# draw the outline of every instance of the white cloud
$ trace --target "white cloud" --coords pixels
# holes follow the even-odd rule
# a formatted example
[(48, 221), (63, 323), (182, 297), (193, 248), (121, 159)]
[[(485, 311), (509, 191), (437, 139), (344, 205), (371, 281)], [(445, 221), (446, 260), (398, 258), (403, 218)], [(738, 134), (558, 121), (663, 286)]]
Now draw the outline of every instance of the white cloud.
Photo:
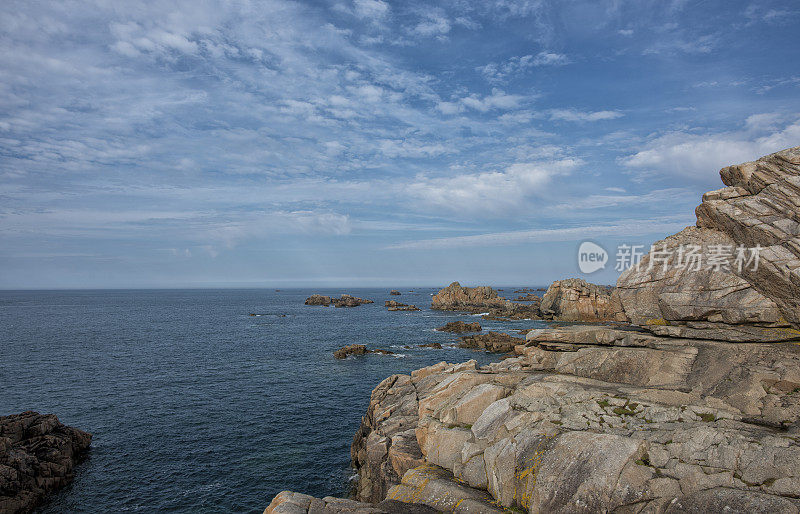
[(467, 107), (481, 112), (485, 112), (496, 109), (504, 110), (513, 109), (519, 106), (523, 98), (521, 95), (507, 94), (501, 90), (494, 88), (491, 95), (481, 97), (475, 94), (469, 96), (461, 99), (461, 103)]
[(510, 206), (521, 204), (526, 197), (543, 191), (544, 187), (555, 177), (569, 174), (581, 164), (580, 160), (571, 158), (552, 161), (516, 163), (507, 167), (502, 171), (495, 171), (436, 178), (420, 177), (408, 187), (408, 193), (413, 197), (417, 198), (430, 205), (457, 212), (500, 212)]
[(489, 63), (483, 66), (476, 68), (489, 82), (500, 83), (517, 74), (523, 73), (531, 68), (539, 66), (557, 66), (569, 64), (571, 62), (566, 55), (547, 51), (543, 51), (535, 55), (514, 56), (501, 63)]
[(619, 220), (610, 224), (587, 225), (574, 227), (501, 232), (464, 236), (402, 242), (388, 246), (387, 249), (446, 249), (478, 246), (483, 247), (504, 246), (537, 242), (575, 241), (587, 238), (595, 238), (599, 236), (639, 236), (651, 234), (669, 234), (677, 232), (694, 222), (688, 218), (684, 220), (671, 221), (657, 220)]
[(712, 134), (700, 134), (683, 131), (674, 131), (654, 138), (647, 143), (637, 152), (620, 160), (626, 167), (641, 172), (666, 176), (678, 176), (685, 179), (713, 182), (717, 180), (717, 171), (725, 166), (753, 160), (761, 156), (797, 145), (800, 141), (800, 118), (789, 124), (784, 122), (781, 128), (776, 128), (777, 118), (773, 115), (760, 114), (748, 117), (742, 130)]
[(573, 109), (554, 109), (549, 111), (549, 116), (551, 120), (567, 121), (574, 122), (590, 122), (615, 119), (624, 116), (624, 114), (618, 111), (611, 111), (607, 110), (591, 112), (584, 112)]
[(357, 17), (364, 19), (381, 19), (386, 17), (389, 13), (390, 8), (388, 4), (380, 0), (354, 0), (354, 12)]
[(412, 34), (424, 37), (442, 37), (451, 31), (451, 24), (449, 20), (440, 9), (434, 9), (424, 14), (424, 19), (411, 29)]

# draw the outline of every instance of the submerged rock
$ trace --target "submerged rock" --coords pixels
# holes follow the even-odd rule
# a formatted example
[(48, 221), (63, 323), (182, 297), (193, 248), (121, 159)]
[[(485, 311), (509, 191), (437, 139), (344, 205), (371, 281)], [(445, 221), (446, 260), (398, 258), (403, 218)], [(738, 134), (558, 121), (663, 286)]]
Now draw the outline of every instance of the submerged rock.
[(479, 332), (483, 330), (479, 322), (474, 322), (468, 323), (458, 320), (460, 321), (448, 322), (442, 326), (436, 328), (435, 330), (445, 332), (457, 333), (474, 332)]
[(89, 448), (92, 437), (89, 433), (61, 424), (55, 415), (43, 415), (36, 412), (28, 411), (17, 415), (0, 416), (0, 513), (24, 513), (31, 512), (45, 500), (47, 494), (60, 488), (71, 482), (73, 478), (73, 468)]

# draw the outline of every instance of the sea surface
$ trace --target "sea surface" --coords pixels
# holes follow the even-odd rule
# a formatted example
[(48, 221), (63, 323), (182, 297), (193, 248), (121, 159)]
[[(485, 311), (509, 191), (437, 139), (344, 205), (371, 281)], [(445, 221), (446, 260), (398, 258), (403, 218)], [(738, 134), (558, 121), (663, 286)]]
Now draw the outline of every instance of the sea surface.
[[(495, 322), (464, 314), (432, 311), (428, 308), (435, 289), (423, 288), (389, 297), (389, 289), (190, 290), (0, 291), (0, 416), (30, 410), (56, 414), (62, 422), (94, 434), (89, 458), (77, 468), (74, 483), (52, 496), (42, 513), (134, 511), (211, 512), (261, 512), (276, 493), (287, 489), (319, 496), (348, 494), (352, 474), (349, 451), (352, 438), (367, 407), (371, 390), (384, 378), (445, 360), (456, 363), (475, 358), (482, 364), (502, 357), (460, 348), (422, 349), (413, 346), (431, 342), (453, 344), (458, 336), (432, 330), (450, 320), (480, 321), (484, 329), (508, 331), (545, 325), (532, 321)], [(305, 306), (304, 299), (314, 292), (338, 296), (343, 292), (371, 299), (376, 303), (352, 308)], [(396, 355), (371, 355), (335, 360), (331, 352), (352, 342), (392, 350)], [(389, 298), (421, 307), (419, 312), (387, 312), (382, 303)], [(516, 297), (507, 287), (503, 296)]]

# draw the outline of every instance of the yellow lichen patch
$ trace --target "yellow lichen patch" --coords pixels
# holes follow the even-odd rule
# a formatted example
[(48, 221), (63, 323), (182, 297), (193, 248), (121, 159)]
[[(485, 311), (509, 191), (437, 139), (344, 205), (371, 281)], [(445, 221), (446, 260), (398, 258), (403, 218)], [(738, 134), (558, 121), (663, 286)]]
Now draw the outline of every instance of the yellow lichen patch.
[[(531, 456), (525, 459), (519, 469), (515, 473), (515, 488), (513, 498), (516, 503), (527, 510), (530, 508), (531, 497), (531, 493), (535, 487), (537, 470), (547, 449), (547, 443), (556, 436), (545, 436), (542, 440), (538, 442), (536, 448)], [(522, 495), (518, 495), (518, 485), (523, 487)], [(527, 479), (530, 485), (523, 483)]]
[(666, 326), (670, 324), (666, 319), (662, 318), (653, 318), (648, 320), (647, 319), (646, 324), (652, 326)]

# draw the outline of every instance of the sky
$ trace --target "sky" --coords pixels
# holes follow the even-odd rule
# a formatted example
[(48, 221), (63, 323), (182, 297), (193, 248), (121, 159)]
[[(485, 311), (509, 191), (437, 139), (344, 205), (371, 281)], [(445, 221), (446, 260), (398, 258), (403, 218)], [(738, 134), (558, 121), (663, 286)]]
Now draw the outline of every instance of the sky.
[(5, 1), (0, 19), (0, 289), (42, 288), (443, 286), (456, 279), (464, 284), (543, 285), (576, 275), (599, 284), (616, 281), (613, 263), (592, 275), (580, 275), (576, 256), (579, 243), (590, 239), (614, 254), (617, 244), (650, 244), (695, 222), (694, 210), (704, 192), (722, 187), (718, 169), (800, 144), (800, 5), (796, 1), (578, 0), (395, 2), (380, 0), (281, 1)]

